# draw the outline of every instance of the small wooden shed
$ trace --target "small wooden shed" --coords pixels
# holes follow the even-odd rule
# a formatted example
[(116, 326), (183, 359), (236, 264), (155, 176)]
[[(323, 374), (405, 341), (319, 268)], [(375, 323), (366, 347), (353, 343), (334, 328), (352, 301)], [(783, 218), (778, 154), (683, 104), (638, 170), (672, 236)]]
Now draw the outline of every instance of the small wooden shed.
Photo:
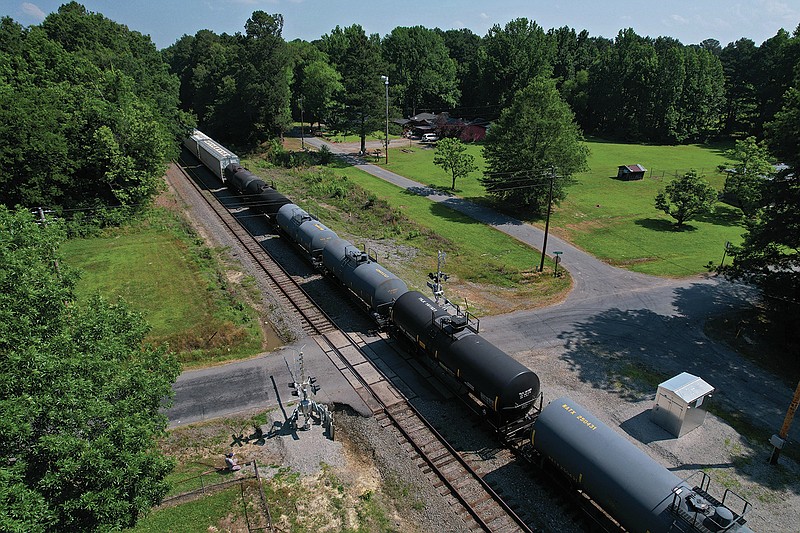
[(624, 180), (638, 180), (643, 179), (644, 175), (647, 170), (646, 168), (639, 164), (632, 165), (623, 165), (618, 167), (618, 171), (617, 178)]

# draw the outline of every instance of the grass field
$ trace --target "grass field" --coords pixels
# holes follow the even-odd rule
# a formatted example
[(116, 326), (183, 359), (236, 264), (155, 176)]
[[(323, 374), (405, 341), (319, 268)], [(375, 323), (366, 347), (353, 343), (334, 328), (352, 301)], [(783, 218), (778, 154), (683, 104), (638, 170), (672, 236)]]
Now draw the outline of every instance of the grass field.
[[(719, 264), (726, 242), (739, 243), (744, 230), (739, 210), (718, 202), (714, 214), (689, 222), (684, 231), (674, 231), (671, 219), (653, 207), (654, 196), (672, 178), (694, 168), (721, 191), (725, 179), (717, 170), (717, 166), (725, 163), (724, 150), (729, 146), (660, 146), (614, 143), (592, 140), (587, 143), (590, 149), (589, 171), (576, 176), (577, 183), (569, 188), (567, 200), (555, 209), (551, 221), (551, 230), (592, 254), (610, 263), (637, 271), (664, 276), (685, 276), (704, 272), (709, 262)], [(434, 149), (413, 144), (405, 148), (392, 150), (388, 169), (425, 184), (448, 189), (452, 178), (433, 163)], [(467, 198), (485, 199), (485, 190), (478, 180), (480, 171), (456, 183), (457, 194)], [(640, 163), (648, 169), (644, 180), (627, 182), (616, 180), (618, 165)], [(467, 152), (474, 155), (480, 169), (485, 168), (480, 145), (470, 145)], [(516, 214), (536, 224), (544, 221)]]
[(262, 337), (257, 315), (243, 300), (243, 289), (227, 282), (212, 251), (191, 239), (178, 222), (162, 211), (155, 211), (150, 220), (133, 224), (127, 228), (109, 231), (100, 236), (69, 240), (61, 246), (66, 263), (81, 270), (83, 275), (76, 288), (79, 300), (98, 293), (111, 300), (121, 298), (143, 314), (152, 329), (148, 340), (155, 343), (167, 342), (171, 349), (177, 352), (182, 363), (189, 365), (226, 360), (256, 353), (261, 349)]

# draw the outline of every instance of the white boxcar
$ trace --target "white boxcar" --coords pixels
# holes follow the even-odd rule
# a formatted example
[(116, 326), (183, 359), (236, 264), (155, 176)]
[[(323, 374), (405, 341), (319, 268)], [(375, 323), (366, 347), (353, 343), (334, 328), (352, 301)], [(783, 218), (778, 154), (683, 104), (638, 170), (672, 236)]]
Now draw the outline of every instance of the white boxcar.
[(195, 157), (200, 158), (199, 145), (200, 141), (211, 140), (207, 135), (200, 131), (195, 129), (189, 137), (184, 140), (184, 145)]
[(198, 147), (200, 160), (222, 181), (225, 181), (224, 169), (229, 165), (233, 163), (238, 165), (239, 161), (238, 156), (215, 141), (209, 139), (198, 141)]
[(233, 163), (238, 165), (239, 161), (238, 156), (206, 135), (202, 132), (194, 129), (192, 134), (183, 142), (187, 149), (218, 177), (221, 181), (225, 182), (224, 168)]

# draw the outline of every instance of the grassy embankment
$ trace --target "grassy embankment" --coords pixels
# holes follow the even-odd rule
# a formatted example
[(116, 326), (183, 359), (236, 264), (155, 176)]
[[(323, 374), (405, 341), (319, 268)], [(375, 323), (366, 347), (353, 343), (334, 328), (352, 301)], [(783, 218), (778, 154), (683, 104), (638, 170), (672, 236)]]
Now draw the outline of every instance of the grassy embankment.
[(82, 275), (76, 289), (79, 300), (97, 292), (111, 300), (121, 298), (143, 314), (152, 329), (147, 341), (155, 343), (167, 343), (185, 366), (194, 366), (240, 358), (262, 350), (262, 335), (257, 313), (246, 303), (254, 290), (252, 279), (246, 278), (235, 282), (226, 278), (225, 266), (217, 252), (206, 247), (177, 216), (162, 209), (156, 209), (144, 220), (132, 222), (128, 227), (106, 231), (99, 236), (68, 240), (62, 248), (66, 263), (81, 270)]
[(446, 295), (457, 303), (468, 302), (470, 311), (479, 315), (505, 312), (540, 305), (561, 297), (571, 284), (568, 276), (553, 277), (552, 263), (548, 263), (544, 273), (537, 273), (540, 255), (516, 240), (456, 212), (369, 176), (349, 165), (333, 163), (329, 168), (316, 167), (288, 172), (270, 168), (262, 159), (253, 159), (243, 162), (249, 168), (275, 183), (279, 190), (343, 237), (360, 246), (366, 244), (369, 249), (378, 251), (379, 261), (414, 288), (429, 295), (430, 291), (426, 286), (427, 274), (436, 270), (437, 250), (447, 252), (447, 262), (444, 271), (452, 276), (446, 285)]
[[(715, 168), (726, 161), (721, 146), (657, 146), (590, 141), (589, 171), (577, 176), (577, 183), (569, 188), (567, 200), (556, 208), (551, 219), (551, 230), (590, 253), (610, 263), (637, 271), (660, 276), (684, 276), (705, 272), (707, 263), (719, 264), (727, 241), (739, 243), (744, 231), (739, 210), (719, 202), (713, 214), (689, 222), (683, 231), (674, 231), (671, 218), (653, 207), (654, 196), (674, 176), (694, 168), (718, 189), (722, 189), (724, 178)], [(451, 177), (433, 163), (434, 148), (416, 144), (391, 151), (389, 169), (414, 180), (441, 188), (450, 188)], [(480, 172), (475, 172), (469, 177), (456, 183), (457, 194), (485, 202), (485, 191), (478, 179)], [(649, 169), (644, 180), (627, 182), (615, 179), (618, 165), (640, 163)], [(480, 146), (471, 144), (468, 148), (481, 169), (484, 165)], [(543, 223), (541, 219), (527, 219), (537, 224)]]

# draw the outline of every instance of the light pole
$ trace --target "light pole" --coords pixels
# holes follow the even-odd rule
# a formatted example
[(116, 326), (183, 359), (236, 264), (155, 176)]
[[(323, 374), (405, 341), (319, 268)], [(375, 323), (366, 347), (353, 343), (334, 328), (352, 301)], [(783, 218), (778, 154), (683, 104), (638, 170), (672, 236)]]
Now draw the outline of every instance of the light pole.
[(389, 84), (389, 80), (388, 76), (382, 75), (381, 78), (385, 84), (386, 104), (386, 118), (385, 141), (385, 164), (388, 165), (388, 147), (389, 143), (388, 138), (388, 127), (389, 105), (389, 97), (388, 92)]

